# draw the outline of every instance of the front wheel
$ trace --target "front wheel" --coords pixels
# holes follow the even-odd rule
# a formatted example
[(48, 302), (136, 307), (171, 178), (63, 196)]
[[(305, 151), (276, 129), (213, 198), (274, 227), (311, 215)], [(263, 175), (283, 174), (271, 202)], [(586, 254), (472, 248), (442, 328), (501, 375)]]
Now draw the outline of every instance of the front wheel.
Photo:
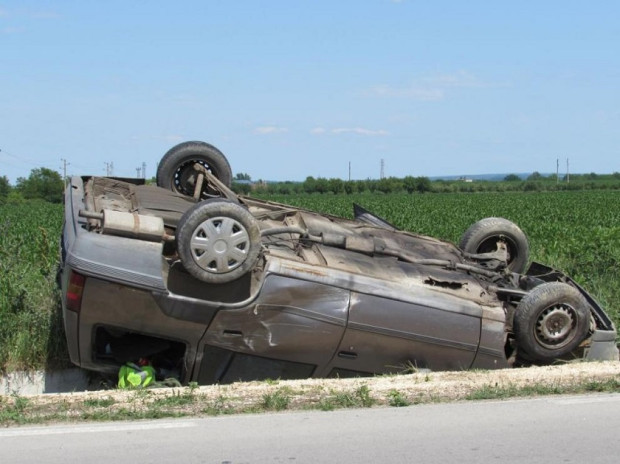
[(229, 200), (219, 198), (204, 201), (193, 206), (180, 218), (176, 236), (177, 250), (183, 265), (190, 274), (205, 282), (219, 284), (233, 281), (250, 271), (257, 261), (261, 249), (259, 224), (247, 209)]
[(519, 348), (533, 361), (550, 362), (559, 358), (573, 351), (583, 341), (589, 330), (589, 309), (587, 301), (577, 289), (567, 284), (559, 282), (548, 282), (537, 286), (524, 297), (517, 306), (514, 318), (514, 326), (515, 338)]

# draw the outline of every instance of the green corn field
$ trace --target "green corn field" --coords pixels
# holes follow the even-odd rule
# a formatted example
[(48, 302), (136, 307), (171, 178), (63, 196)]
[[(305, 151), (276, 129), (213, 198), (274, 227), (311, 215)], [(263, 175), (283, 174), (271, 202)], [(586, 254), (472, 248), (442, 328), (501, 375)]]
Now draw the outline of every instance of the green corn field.
[(30, 201), (11, 204), (0, 205), (0, 370), (32, 369), (67, 364), (67, 358), (61, 320), (59, 293), (56, 287), (55, 280), (59, 259), (59, 240), (61, 232), (63, 209), (62, 205), (39, 201)]
[[(515, 222), (523, 229), (530, 241), (532, 259), (564, 271), (587, 289), (602, 305), (617, 325), (620, 321), (620, 191), (612, 190), (519, 193), (425, 194), (290, 195), (265, 197), (272, 200), (343, 217), (352, 217), (352, 203), (358, 203), (398, 227), (416, 233), (433, 236), (458, 243), (461, 235), (471, 224), (485, 217), (500, 216)], [(0, 370), (31, 369), (68, 364), (60, 314), (59, 292), (54, 281), (59, 258), (59, 241), (62, 224), (62, 206), (43, 202), (25, 202), (0, 205)]]

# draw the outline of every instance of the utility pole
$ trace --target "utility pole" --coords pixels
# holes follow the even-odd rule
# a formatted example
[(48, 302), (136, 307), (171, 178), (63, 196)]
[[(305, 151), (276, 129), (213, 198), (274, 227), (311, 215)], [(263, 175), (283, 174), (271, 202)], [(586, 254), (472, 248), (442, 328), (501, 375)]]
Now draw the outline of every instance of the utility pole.
[(63, 177), (65, 188), (67, 187), (67, 166), (71, 164), (69, 163), (68, 163), (66, 159), (62, 158), (61, 159), (62, 163), (63, 161), (63, 168), (62, 166), (63, 172)]
[(384, 170), (385, 164), (384, 159), (381, 159), (380, 179), (384, 179), (385, 175)]
[(139, 178), (141, 177), (141, 169), (142, 168), (138, 167), (136, 169), (136, 177)]
[(142, 178), (145, 179), (146, 179), (146, 164), (144, 161), (142, 164)]

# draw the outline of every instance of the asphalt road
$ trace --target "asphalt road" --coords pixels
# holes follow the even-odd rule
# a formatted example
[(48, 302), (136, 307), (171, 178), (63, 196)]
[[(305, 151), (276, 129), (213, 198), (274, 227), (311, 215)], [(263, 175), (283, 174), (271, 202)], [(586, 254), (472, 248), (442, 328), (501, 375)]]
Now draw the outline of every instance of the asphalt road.
[(599, 464), (620, 462), (620, 444), (617, 439), (620, 428), (620, 394), (596, 394), (583, 396), (548, 397), (541, 399), (426, 405), (401, 408), (382, 408), (325, 412), (301, 412), (255, 415), (222, 416), (210, 418), (11, 428), (0, 430), (0, 462), (5, 463), (61, 463), (86, 462), (90, 464), (107, 463), (283, 463), (460, 463), (574, 463), (595, 462)]

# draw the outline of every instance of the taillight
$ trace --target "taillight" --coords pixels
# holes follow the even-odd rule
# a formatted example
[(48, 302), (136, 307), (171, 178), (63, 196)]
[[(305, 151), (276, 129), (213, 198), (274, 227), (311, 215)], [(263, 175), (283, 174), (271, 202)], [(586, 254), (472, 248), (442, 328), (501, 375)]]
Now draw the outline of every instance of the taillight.
[(71, 311), (80, 312), (83, 289), (85, 284), (86, 277), (74, 271), (71, 271), (69, 282), (66, 293), (66, 308)]

